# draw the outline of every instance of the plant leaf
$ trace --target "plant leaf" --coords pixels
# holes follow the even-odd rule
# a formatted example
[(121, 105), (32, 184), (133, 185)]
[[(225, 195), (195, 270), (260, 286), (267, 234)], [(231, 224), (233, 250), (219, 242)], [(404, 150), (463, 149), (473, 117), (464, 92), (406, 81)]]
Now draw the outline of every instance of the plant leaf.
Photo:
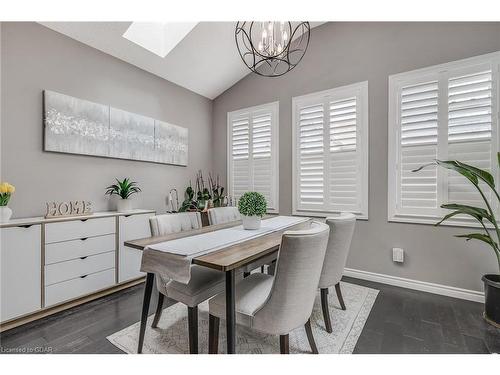
[(497, 248), (497, 244), (490, 237), (485, 234), (479, 233), (471, 233), (473, 234), (455, 235), (455, 237), (462, 238), (466, 238), (467, 242), (468, 241), (472, 239), (475, 239), (486, 243), (493, 247), (494, 249)]
[(456, 212), (472, 216), (481, 221), (484, 218), (493, 223), (494, 218), (490, 214), (487, 210), (482, 208), (471, 206), (459, 204), (452, 203), (450, 204), (445, 204), (441, 205), (441, 208), (452, 210), (457, 210)]
[(464, 168), (469, 171), (475, 175), (493, 189), (495, 189), (495, 182), (493, 176), (488, 172), (467, 164), (463, 163), (459, 161), (456, 161), (457, 164), (463, 168)]
[(436, 160), (437, 164), (447, 169), (454, 170), (459, 173), (465, 177), (475, 185), (477, 186), (478, 184), (478, 177), (467, 169), (461, 166), (455, 161), (444, 161)]

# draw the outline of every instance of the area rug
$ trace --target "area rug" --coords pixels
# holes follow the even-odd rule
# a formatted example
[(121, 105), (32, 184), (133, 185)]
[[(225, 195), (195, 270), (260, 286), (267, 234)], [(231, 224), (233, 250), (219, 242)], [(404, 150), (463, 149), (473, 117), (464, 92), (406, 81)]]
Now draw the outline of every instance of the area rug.
[[(330, 291), (329, 298), (330, 312), (333, 331), (332, 335), (326, 332), (321, 310), (319, 294), (316, 299), (311, 320), (313, 334), (320, 354), (347, 353), (352, 353), (377, 296), (378, 290), (353, 284), (342, 282), (341, 287), (347, 310), (341, 310), (334, 290)], [(188, 334), (187, 307), (179, 303), (165, 309), (163, 313), (157, 328), (151, 328), (153, 314), (148, 319), (143, 349), (143, 353), (158, 354), (188, 354)], [(240, 354), (279, 354), (279, 336), (267, 335), (237, 325), (236, 352)], [(107, 337), (112, 344), (129, 354), (137, 353), (138, 336), (140, 323), (138, 322)], [(199, 353), (208, 353), (208, 302), (199, 305)], [(300, 327), (290, 333), (289, 339), (290, 353), (311, 353), (304, 327)], [(219, 352), (224, 353), (226, 348), (225, 321), (221, 319), (219, 334)]]

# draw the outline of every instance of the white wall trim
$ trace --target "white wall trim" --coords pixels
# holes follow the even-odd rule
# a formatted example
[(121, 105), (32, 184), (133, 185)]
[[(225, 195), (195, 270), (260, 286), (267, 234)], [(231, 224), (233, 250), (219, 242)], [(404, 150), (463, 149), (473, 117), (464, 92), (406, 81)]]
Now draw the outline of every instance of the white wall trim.
[(450, 297), (477, 302), (484, 303), (484, 293), (479, 291), (470, 290), (444, 285), (399, 277), (354, 269), (349, 268), (345, 268), (344, 275), (350, 277), (381, 283), (409, 289), (417, 290)]

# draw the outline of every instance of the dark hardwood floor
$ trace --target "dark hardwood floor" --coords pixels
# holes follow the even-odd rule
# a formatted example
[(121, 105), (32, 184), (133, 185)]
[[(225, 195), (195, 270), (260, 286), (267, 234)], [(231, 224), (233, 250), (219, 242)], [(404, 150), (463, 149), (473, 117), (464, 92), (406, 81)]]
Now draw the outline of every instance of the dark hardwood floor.
[[(379, 294), (353, 353), (500, 353), (500, 330), (488, 325), (482, 318), (482, 304), (350, 278), (343, 278), (347, 281), (381, 290)], [(106, 336), (130, 325), (139, 320), (144, 286), (140, 285), (11, 330), (0, 334), (0, 353), (33, 352), (72, 353), (123, 353), (106, 340)], [(150, 313), (153, 313), (156, 306), (156, 295), (151, 304)]]

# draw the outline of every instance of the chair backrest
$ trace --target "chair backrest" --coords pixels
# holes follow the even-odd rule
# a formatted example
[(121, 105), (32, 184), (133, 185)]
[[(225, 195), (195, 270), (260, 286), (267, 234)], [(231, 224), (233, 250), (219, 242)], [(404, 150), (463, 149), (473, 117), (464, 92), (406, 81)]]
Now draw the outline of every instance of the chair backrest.
[(150, 227), (152, 236), (161, 236), (188, 230), (198, 229), (202, 227), (200, 212), (183, 212), (181, 213), (165, 214), (154, 216), (150, 218)]
[(305, 324), (311, 315), (315, 299), (329, 235), (329, 227), (325, 224), (314, 221), (308, 229), (293, 231), (288, 231), (283, 234), (272, 288), (267, 300), (254, 315), (253, 326), (258, 330), (277, 335), (287, 334), (292, 330)]
[(208, 209), (208, 216), (210, 225), (222, 224), (234, 221), (241, 220), (241, 216), (239, 212), (237, 207), (227, 206), (229, 207), (219, 207)]
[(326, 253), (320, 280), (319, 285), (320, 288), (328, 288), (340, 282), (343, 273), (350, 247), (355, 227), (356, 218), (354, 214), (348, 213), (343, 213), (336, 217), (330, 217), (326, 219), (326, 223), (330, 228), (330, 234)]

